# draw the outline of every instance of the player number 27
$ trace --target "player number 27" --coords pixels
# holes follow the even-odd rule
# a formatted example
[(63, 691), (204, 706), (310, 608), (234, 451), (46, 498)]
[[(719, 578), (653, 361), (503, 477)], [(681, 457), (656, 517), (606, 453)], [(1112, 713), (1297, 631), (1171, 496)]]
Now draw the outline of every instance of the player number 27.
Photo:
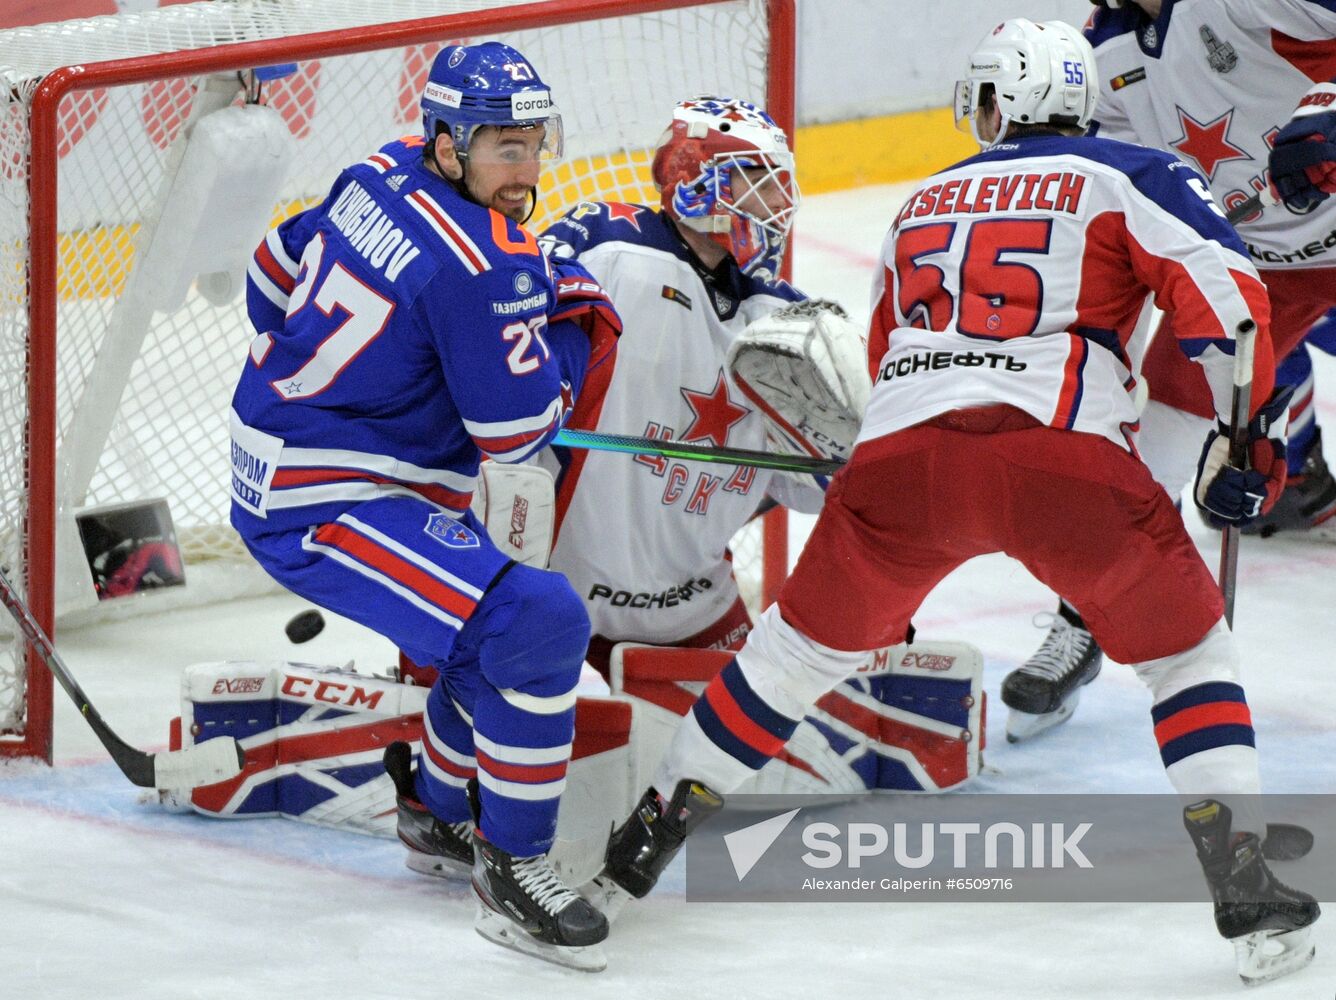
[(943, 268), (924, 259), (944, 254), (953, 246), (958, 222), (932, 223), (901, 230), (896, 242), (895, 272), (898, 310), (907, 322), (937, 330), (948, 329), (954, 315), (957, 329), (962, 333), (1003, 340), (1028, 335), (1036, 329), (1043, 304), (1043, 280), (1037, 268), (1010, 258), (1016, 255), (1045, 255), (1049, 252), (1052, 220), (1007, 218), (982, 220), (968, 224), (955, 287), (964, 291), (958, 303), (947, 288)]
[(542, 335), (542, 331), (547, 327), (547, 316), (541, 314), (531, 318), (527, 322), (519, 321), (506, 325), (500, 332), (503, 340), (514, 344), (507, 356), (507, 366), (514, 375), (524, 375), (536, 370), (552, 355)]
[(324, 392), (355, 359), (385, 328), (394, 310), (394, 303), (358, 279), (337, 260), (312, 294), (319, 277), (325, 244), (324, 235), (317, 233), (303, 252), (298, 282), (290, 298), (287, 311), (289, 319), (310, 302), (326, 317), (333, 318), (336, 308), (345, 317), (320, 343), (310, 358), (293, 375), (271, 381), (271, 387), (286, 400), (306, 399)]

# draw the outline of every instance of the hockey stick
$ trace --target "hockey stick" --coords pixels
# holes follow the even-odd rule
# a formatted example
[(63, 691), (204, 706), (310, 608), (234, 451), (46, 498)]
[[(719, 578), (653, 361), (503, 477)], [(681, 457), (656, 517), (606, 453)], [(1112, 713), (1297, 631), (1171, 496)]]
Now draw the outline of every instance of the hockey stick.
[(553, 443), (559, 446), (692, 460), (820, 475), (831, 475), (844, 465), (843, 461), (796, 455), (784, 455), (752, 450), (719, 447), (643, 437), (608, 434), (567, 428), (558, 432)]
[[(1240, 322), (1236, 328), (1231, 415), (1229, 429), (1229, 464), (1238, 469), (1246, 469), (1248, 465), (1247, 435), (1251, 395), (1256, 325), (1250, 317)], [(1225, 620), (1232, 630), (1240, 532), (1238, 525), (1228, 523), (1222, 531), (1221, 552), (1218, 578), (1225, 605)]]
[(17, 623), (21, 631), (66, 692), (126, 777), (137, 786), (164, 789), (185, 789), (213, 783), (235, 776), (244, 766), (244, 753), (233, 737), (218, 737), (182, 750), (151, 754), (128, 745), (106, 724), (79, 685), (24, 601), (13, 588), (4, 573), (0, 571), (0, 599)]
[(1226, 216), (1227, 221), (1232, 225), (1237, 225), (1244, 219), (1255, 212), (1279, 204), (1279, 200), (1269, 189), (1255, 194), (1229, 211)]

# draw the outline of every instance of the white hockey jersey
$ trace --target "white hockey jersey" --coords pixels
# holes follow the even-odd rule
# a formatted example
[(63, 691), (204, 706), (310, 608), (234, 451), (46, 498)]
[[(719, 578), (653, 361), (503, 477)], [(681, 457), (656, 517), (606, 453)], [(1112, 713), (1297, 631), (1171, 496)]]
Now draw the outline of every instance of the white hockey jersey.
[[(1229, 418), (1234, 330), (1251, 316), (1265, 329), (1270, 318), (1266, 293), (1241, 243), (1196, 172), (1165, 152), (1103, 139), (1034, 133), (1001, 143), (924, 181), (904, 204), (887, 237), (875, 286), (869, 346), (875, 384), (859, 440), (866, 441), (918, 423), (949, 410), (1000, 403), (1015, 405), (1048, 426), (1100, 435), (1129, 450), (1138, 415), (1132, 396), (1144, 345), (1137, 343), (1136, 322), (1149, 291), (1160, 308), (1176, 311), (1181, 349), (1204, 364), (1221, 419)], [(1273, 371), (1268, 342), (1258, 350), (1256, 400), (1269, 394)]]
[[(1269, 146), (1313, 83), (1336, 78), (1336, 5), (1328, 0), (1164, 0), (1160, 16), (1152, 19), (1130, 2), (1120, 10), (1098, 10), (1085, 29), (1095, 50), (1102, 89), (1093, 133), (1172, 151), (1203, 173), (1218, 201), (1228, 212), (1267, 186)], [(1238, 226), (1256, 265), (1265, 268), (1332, 266), (1336, 261), (1336, 200), (1328, 200), (1309, 215), (1299, 216), (1278, 205), (1250, 216)]]
[[(626, 454), (553, 448), (537, 457), (557, 478), (557, 529), (550, 567), (565, 574), (585, 601), (595, 636), (666, 644), (687, 639), (717, 622), (739, 597), (728, 556), (729, 539), (753, 516), (767, 495), (807, 510), (818, 509), (824, 493), (814, 484), (806, 490), (767, 470)], [(729, 261), (706, 282), (694, 268), (685, 246), (662, 214), (638, 205), (585, 203), (551, 226), (540, 241), (552, 256), (576, 258), (604, 286), (625, 323), (601, 406), (591, 408), (598, 386), (588, 385), (568, 427), (760, 450), (766, 449), (766, 422), (725, 374), (727, 347), (750, 322), (802, 297), (790, 285), (743, 277)]]

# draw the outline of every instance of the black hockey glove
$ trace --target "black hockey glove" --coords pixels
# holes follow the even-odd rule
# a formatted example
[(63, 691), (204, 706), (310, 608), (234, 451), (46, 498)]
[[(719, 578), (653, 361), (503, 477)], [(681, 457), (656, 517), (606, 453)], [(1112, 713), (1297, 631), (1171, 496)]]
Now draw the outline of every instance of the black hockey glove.
[(1317, 83), (1303, 98), (1292, 118), (1277, 134), (1269, 158), (1271, 181), (1280, 197), (1288, 208), (1297, 213), (1307, 213), (1336, 191), (1336, 83)]
[(1247, 426), (1248, 468), (1240, 469), (1229, 464), (1229, 430), (1224, 424), (1218, 423), (1208, 436), (1199, 459), (1194, 498), (1211, 525), (1218, 528), (1231, 524), (1245, 525), (1270, 510), (1283, 490), (1286, 478), (1286, 432), (1288, 407), (1293, 387), (1283, 387), (1276, 390)]

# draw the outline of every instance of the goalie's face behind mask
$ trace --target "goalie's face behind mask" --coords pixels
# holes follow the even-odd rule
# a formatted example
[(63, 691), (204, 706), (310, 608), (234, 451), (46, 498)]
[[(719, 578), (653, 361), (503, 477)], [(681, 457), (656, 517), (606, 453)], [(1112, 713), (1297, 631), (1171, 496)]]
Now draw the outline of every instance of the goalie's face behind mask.
[[(746, 101), (706, 96), (682, 102), (674, 110), (672, 123), (660, 140), (652, 167), (664, 212), (683, 229), (704, 235), (705, 241), (688, 241), (707, 248), (701, 259), (710, 266), (727, 253), (744, 273), (777, 274), (800, 198), (786, 134), (765, 111)], [(712, 245), (723, 253), (708, 252)]]

